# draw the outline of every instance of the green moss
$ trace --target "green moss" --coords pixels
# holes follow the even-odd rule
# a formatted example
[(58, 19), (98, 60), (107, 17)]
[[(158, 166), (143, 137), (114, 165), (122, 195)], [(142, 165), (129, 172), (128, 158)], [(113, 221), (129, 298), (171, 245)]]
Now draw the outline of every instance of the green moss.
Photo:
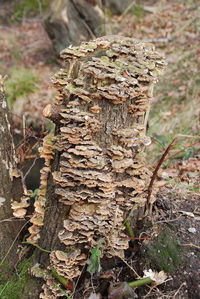
[(16, 21), (20, 21), (21, 20), (25, 17), (32, 17), (37, 15), (41, 13), (48, 8), (49, 0), (39, 0), (41, 1), (35, 0), (24, 0), (26, 1), (21, 1), (14, 6), (12, 20)]
[(32, 283), (31, 278), (28, 272), (28, 271), (32, 265), (32, 257), (28, 259), (27, 259), (17, 266), (17, 268), (16, 273), (15, 273), (8, 279), (4, 278), (7, 276), (6, 271), (4, 273), (0, 278), (0, 298), (3, 299), (17, 299), (22, 298), (22, 294), (23, 294), (24, 298), (28, 298), (28, 293), (26, 295), (24, 292), (25, 287), (28, 292), (28, 290), (30, 288), (26, 287)]
[(6, 80), (5, 85), (5, 91), (6, 93), (9, 106), (11, 107), (17, 98), (26, 96), (34, 92), (37, 88), (38, 78), (34, 75), (30, 69), (24, 68), (12, 68), (9, 73), (8, 79)]
[(178, 241), (173, 232), (168, 228), (164, 229), (159, 235), (148, 247), (146, 252), (147, 254), (147, 258), (151, 265), (155, 267), (159, 270), (163, 270), (166, 272), (174, 272), (179, 264), (181, 263), (182, 259), (182, 252), (181, 248), (178, 243)]
[(138, 21), (142, 18), (144, 17), (144, 10), (141, 6), (137, 5), (134, 5), (131, 10), (131, 13), (135, 15), (138, 20)]
[(109, 19), (107, 20), (111, 20), (113, 17), (113, 12), (109, 9), (105, 7), (104, 8), (104, 12), (105, 16)]

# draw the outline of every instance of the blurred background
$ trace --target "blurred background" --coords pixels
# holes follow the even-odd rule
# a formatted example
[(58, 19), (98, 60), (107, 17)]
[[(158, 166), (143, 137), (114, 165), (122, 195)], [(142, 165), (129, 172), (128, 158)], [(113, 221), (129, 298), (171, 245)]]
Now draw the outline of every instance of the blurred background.
[(162, 167), (160, 174), (160, 184), (171, 184), (179, 187), (187, 191), (199, 192), (198, 183), (198, 177), (200, 165), (199, 158), (200, 97), (200, 0), (194, 0), (102, 0), (4, 0), (0, 0), (0, 73), (7, 76), (5, 83), (5, 90), (11, 113), (12, 126), (21, 167), (26, 177), (28, 187), (34, 190), (38, 187), (39, 181), (38, 169), (42, 166), (42, 161), (39, 157), (38, 150), (44, 136), (53, 129), (53, 125), (42, 117), (42, 111), (55, 95), (55, 91), (51, 82), (51, 77), (63, 64), (59, 57), (59, 52), (64, 48), (70, 45), (78, 45), (82, 41), (108, 34), (114, 34), (132, 37), (147, 42), (153, 43), (158, 51), (165, 55), (168, 66), (155, 89), (148, 126), (148, 134), (152, 139), (152, 143), (147, 152), (148, 159), (154, 169), (163, 152), (177, 134), (185, 135), (178, 138)]

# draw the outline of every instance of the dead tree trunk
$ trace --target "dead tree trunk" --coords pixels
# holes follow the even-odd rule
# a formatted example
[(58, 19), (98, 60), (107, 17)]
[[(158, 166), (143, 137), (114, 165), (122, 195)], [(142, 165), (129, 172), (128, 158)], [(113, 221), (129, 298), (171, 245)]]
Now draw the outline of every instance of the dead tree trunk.
[(44, 25), (47, 32), (53, 43), (53, 45), (57, 53), (59, 54), (61, 50), (70, 45), (77, 45), (84, 41), (90, 40), (97, 36), (101, 36), (104, 32), (103, 21), (103, 13), (101, 9), (97, 4), (96, 0), (56, 0), (52, 0), (48, 14), (44, 22)]
[[(41, 298), (56, 298), (62, 295), (62, 284), (58, 286), (58, 278), (73, 283), (80, 274), (90, 255), (91, 250), (101, 244), (102, 250), (102, 257), (123, 256), (124, 250), (128, 248), (128, 240), (124, 232), (124, 221), (134, 209), (144, 206), (151, 173), (148, 169), (144, 156), (144, 148), (150, 143), (150, 139), (146, 136), (146, 124), (153, 87), (163, 66), (162, 58), (156, 53), (152, 47), (129, 38), (112, 36), (102, 38), (83, 44), (79, 47), (71, 47), (63, 51), (61, 55), (66, 62), (66, 68), (55, 75), (54, 83), (59, 93), (54, 103), (45, 107), (44, 114), (56, 124), (55, 136), (46, 136), (41, 154), (45, 159), (45, 166), (41, 174), (41, 186), (35, 204), (35, 213), (30, 221), (34, 224), (29, 229), (31, 235), (28, 240), (31, 244), (37, 241), (40, 236), (40, 250), (38, 261), (50, 270), (37, 273), (36, 267), (33, 272), (37, 276), (42, 276), (46, 281)], [(45, 253), (44, 250), (52, 253)]]
[(61, 50), (70, 45), (79, 45), (83, 41), (87, 41), (106, 34), (105, 21), (106, 18), (105, 9), (109, 10), (115, 14), (121, 14), (132, 2), (132, 0), (105, 0), (52, 0), (48, 13), (44, 21), (44, 25), (47, 32), (50, 38), (57, 53), (59, 54)]
[(118, 0), (106, 0), (102, 2), (104, 3), (104, 5), (115, 14), (119, 14), (123, 13), (128, 6), (135, 1), (131, 0), (122, 0), (124, 1)]
[[(11, 207), (11, 203), (15, 201), (19, 201), (23, 193), (23, 187), (22, 189), (21, 179), (16, 167), (17, 163), (14, 151), (14, 146), (11, 133), (9, 119), (7, 104), (4, 93), (3, 88), (3, 80), (0, 75), (0, 266), (6, 265), (12, 267), (17, 261), (17, 247), (19, 243), (19, 233), (24, 221), (15, 219), (12, 212)], [(1, 272), (2, 267), (0, 267)]]

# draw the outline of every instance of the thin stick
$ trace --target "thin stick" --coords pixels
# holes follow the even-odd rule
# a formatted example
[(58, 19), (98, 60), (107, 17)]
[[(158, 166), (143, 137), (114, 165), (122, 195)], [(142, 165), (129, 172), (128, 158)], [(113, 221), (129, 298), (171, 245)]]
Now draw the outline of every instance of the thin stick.
[(188, 243), (184, 244), (180, 244), (181, 246), (190, 247), (200, 250), (200, 246), (198, 246), (192, 243)]
[(175, 136), (172, 141), (167, 147), (161, 157), (154, 171), (153, 172), (152, 179), (151, 177), (150, 183), (148, 187), (148, 192), (146, 204), (145, 203), (144, 215), (146, 215), (147, 210), (149, 210), (151, 205), (150, 202), (151, 197), (153, 189), (153, 186), (155, 181), (157, 177), (158, 171), (159, 170), (167, 155), (170, 150), (178, 138), (182, 137), (191, 138), (200, 139), (200, 136), (195, 136), (189, 135), (179, 134)]
[(145, 205), (144, 214), (146, 214), (146, 211), (149, 209), (150, 205), (151, 193), (152, 195), (153, 187), (154, 183), (157, 177), (158, 170), (159, 170), (167, 155), (172, 146), (177, 139), (178, 137), (176, 136), (168, 146), (165, 150), (160, 159), (154, 171), (148, 187), (148, 191), (147, 200)]
[(52, 251), (48, 250), (42, 248), (37, 244), (31, 242), (27, 242), (25, 241), (21, 243), (24, 244), (31, 245), (37, 248), (41, 251), (47, 253), (52, 253), (50, 252)]
[(34, 166), (36, 162), (38, 159), (38, 157), (36, 157), (28, 170), (23, 177), (23, 183), (25, 183), (25, 181), (28, 175)]
[(167, 159), (168, 160), (179, 154), (189, 148), (195, 145), (200, 143), (200, 141), (192, 143), (180, 150), (169, 156)]
[[(18, 219), (15, 218), (17, 217), (12, 217), (10, 218), (4, 219), (0, 221), (0, 223), (7, 222), (20, 221), (24, 221), (24, 218)], [(26, 215), (25, 217), (27, 217)]]
[(124, 259), (118, 255), (116, 253), (116, 257), (117, 256), (130, 268), (136, 276), (136, 278), (141, 279), (141, 278), (133, 267), (128, 264), (125, 259)]
[(133, 2), (128, 5), (128, 6), (121, 15), (120, 19), (122, 19), (129, 11), (135, 4), (136, 6), (136, 1), (133, 1)]
[(165, 223), (172, 222), (176, 221), (184, 215), (181, 215), (176, 218), (175, 219), (163, 220), (155, 222), (155, 224), (161, 223)]
[(9, 280), (8, 280), (2, 289), (0, 295), (1, 296), (8, 285), (9, 284)]
[(0, 266), (2, 266), (2, 265), (9, 254), (16, 241), (19, 236), (21, 232), (24, 228), (29, 222), (29, 220), (25, 222), (25, 223), (21, 228), (15, 238), (11, 245), (6, 254), (0, 263)]
[(185, 282), (183, 282), (173, 296), (172, 299), (175, 299), (177, 294), (178, 294), (180, 290), (185, 284)]

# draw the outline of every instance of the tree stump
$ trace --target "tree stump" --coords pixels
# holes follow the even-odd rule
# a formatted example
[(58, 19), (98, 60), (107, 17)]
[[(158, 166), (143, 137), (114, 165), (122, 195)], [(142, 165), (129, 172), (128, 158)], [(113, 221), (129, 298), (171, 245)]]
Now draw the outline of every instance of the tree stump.
[[(62, 51), (61, 56), (65, 61), (66, 67), (56, 74), (53, 80), (55, 86), (58, 91), (58, 95), (54, 102), (44, 109), (44, 116), (52, 120), (56, 124), (55, 137), (47, 137), (42, 153), (46, 165), (42, 172), (41, 191), (35, 203), (36, 210), (33, 219), (33, 225), (30, 229), (29, 242), (36, 242), (40, 236), (40, 246), (51, 251), (50, 256), (43, 251), (40, 255), (40, 261), (43, 265), (48, 266), (63, 278), (72, 281), (77, 279), (90, 255), (91, 250), (101, 245), (101, 251), (102, 257), (110, 258), (114, 256), (123, 257), (124, 252), (128, 247), (128, 239), (125, 233), (124, 221), (129, 215), (131, 211), (145, 205), (147, 190), (151, 174), (146, 163), (144, 151), (150, 140), (146, 135), (146, 125), (153, 88), (164, 65), (163, 58), (154, 49), (152, 45), (148, 45), (132, 39), (119, 36), (110, 36), (83, 43), (78, 47), (70, 47)], [(55, 278), (45, 272), (46, 283), (41, 298), (56, 298), (62, 295), (60, 289), (62, 285), (57, 288)], [(46, 197), (45, 213), (43, 221), (43, 209)], [(41, 234), (39, 227), (44, 223)]]

